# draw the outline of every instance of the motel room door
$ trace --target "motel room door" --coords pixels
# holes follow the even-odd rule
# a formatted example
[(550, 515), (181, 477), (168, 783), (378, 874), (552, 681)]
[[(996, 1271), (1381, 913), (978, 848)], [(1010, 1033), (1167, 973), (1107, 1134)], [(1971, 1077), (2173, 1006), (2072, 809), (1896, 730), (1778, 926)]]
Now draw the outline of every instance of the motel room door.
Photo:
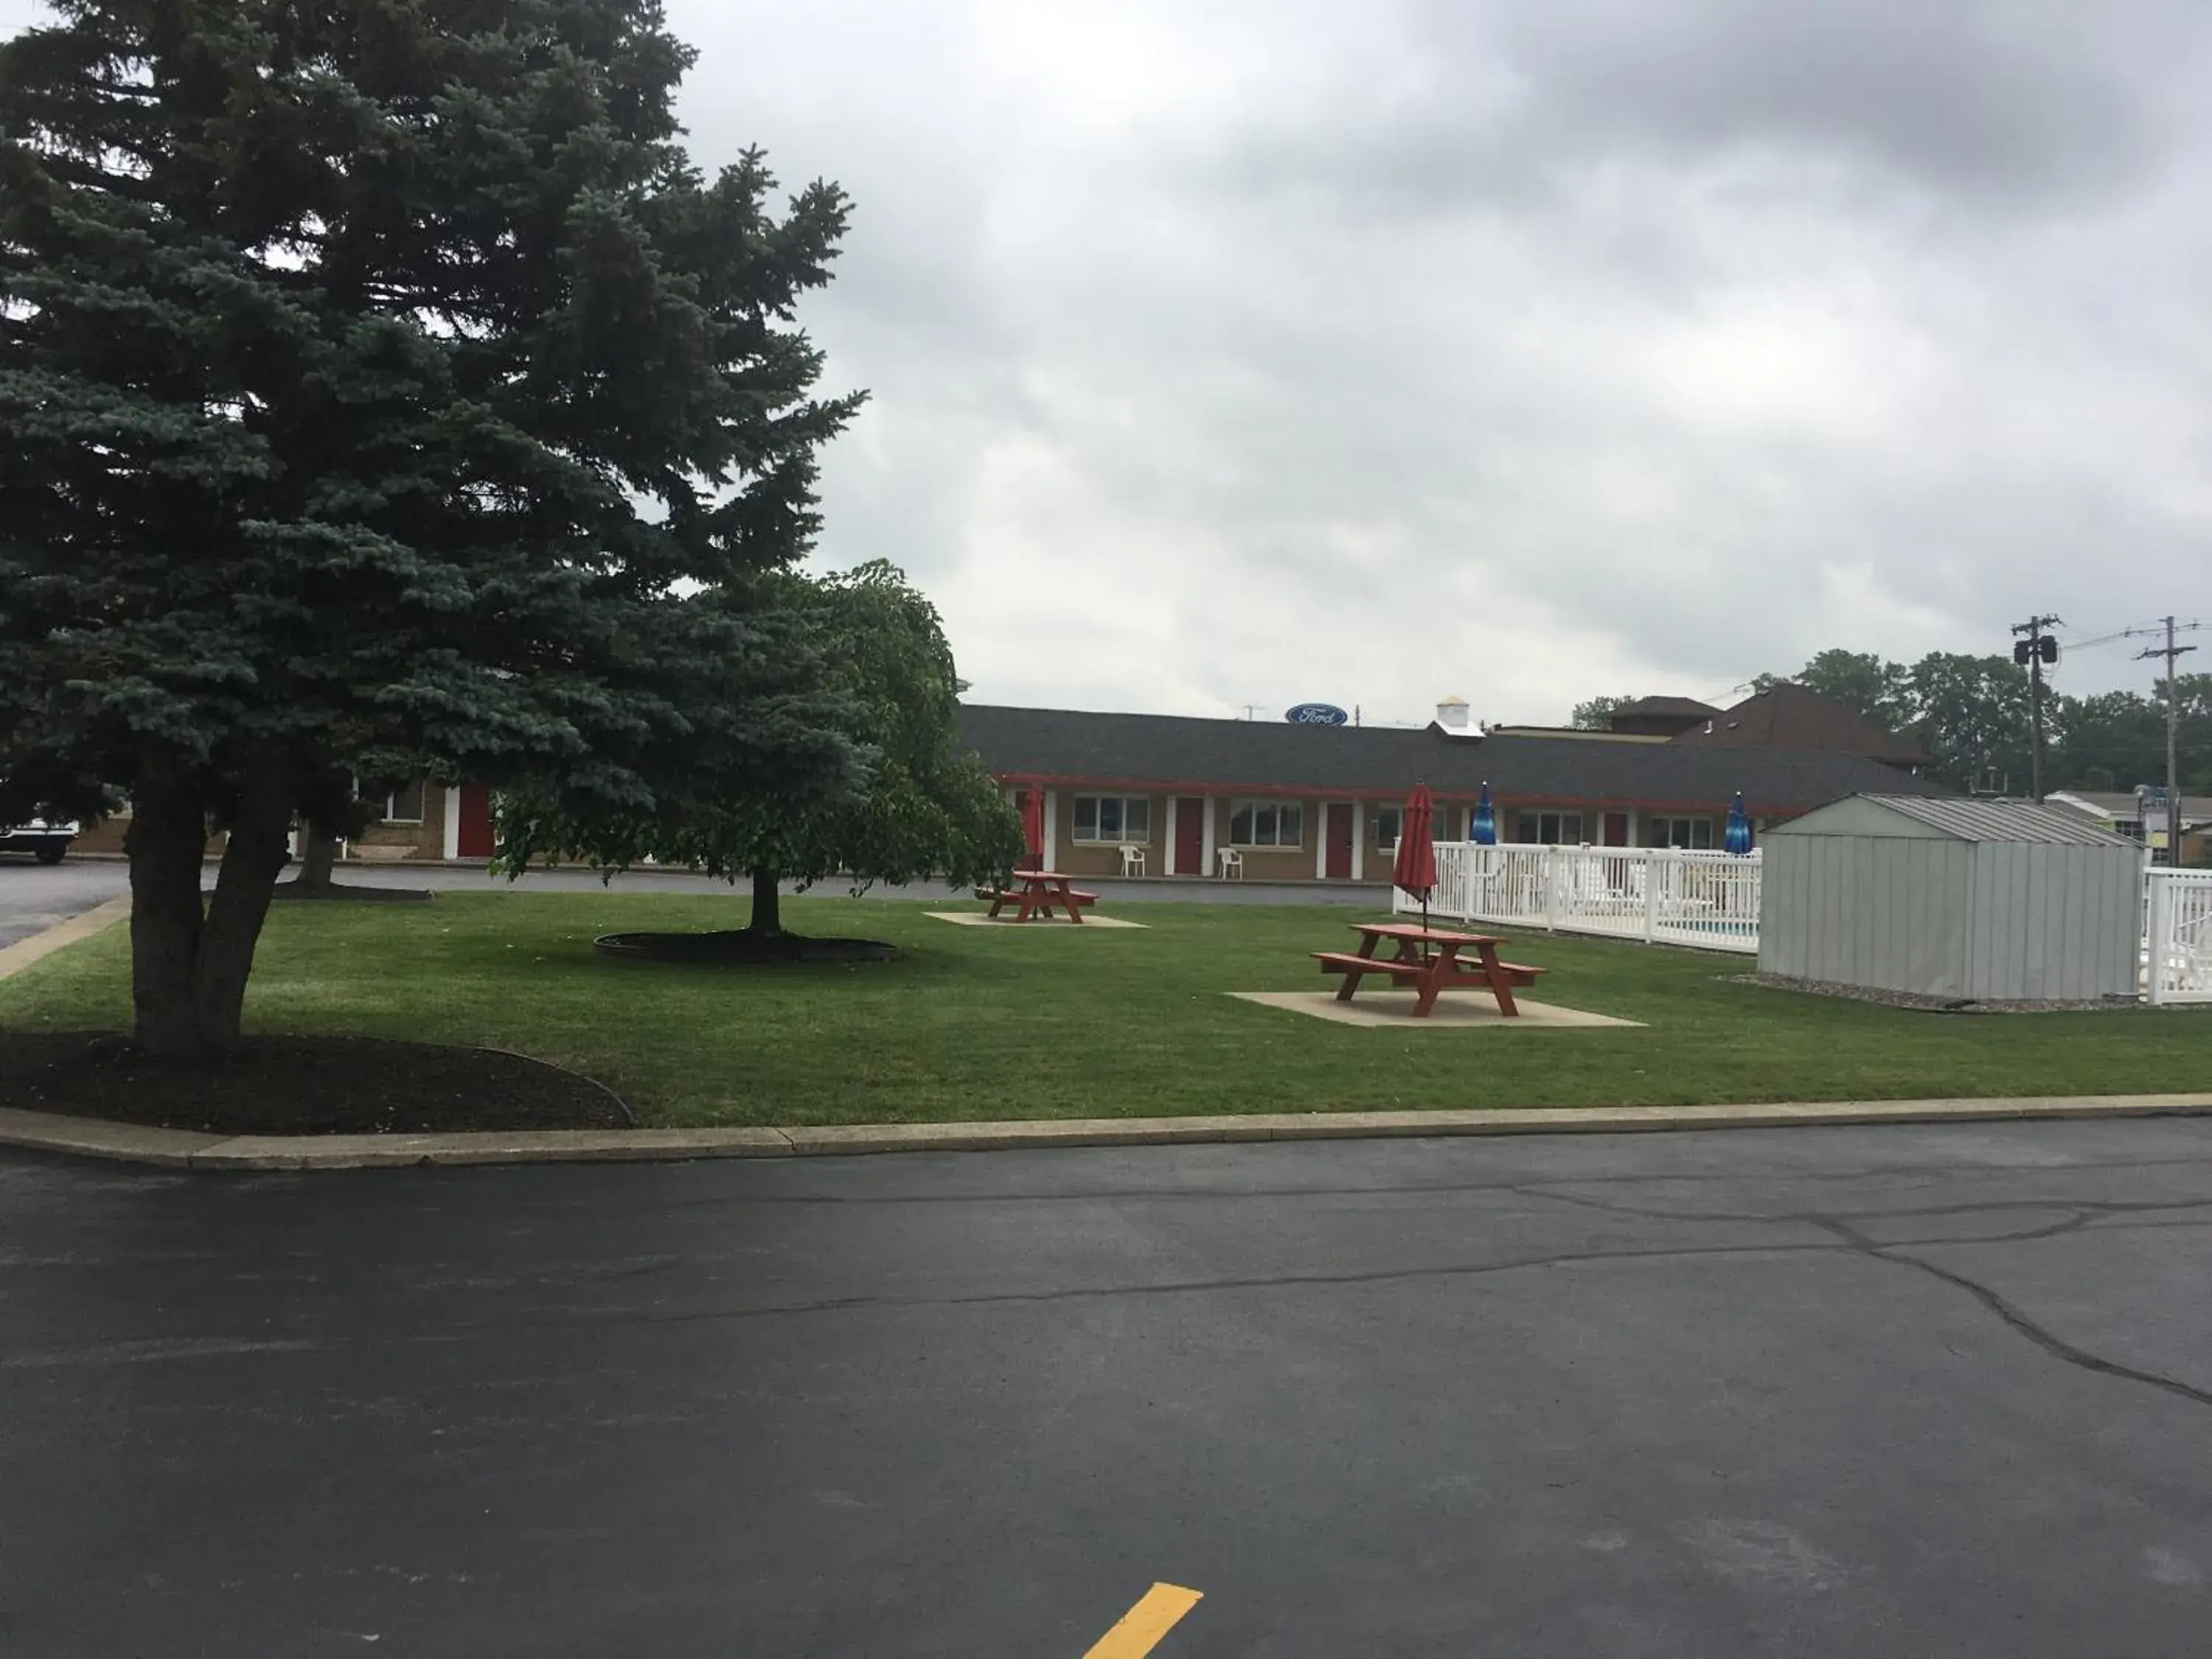
[(495, 850), (495, 835), (488, 791), (483, 784), (465, 781), (459, 785), (458, 842), (455, 856), (465, 859), (490, 858)]
[(1207, 803), (1201, 798), (1177, 798), (1176, 807), (1175, 872), (1180, 875), (1206, 875), (1211, 873), (1204, 869), (1205, 815)]
[(1602, 844), (1607, 847), (1626, 847), (1628, 840), (1628, 819), (1626, 812), (1607, 812), (1603, 815)]
[(1351, 803), (1329, 803), (1327, 807), (1326, 875), (1330, 879), (1349, 879), (1352, 872), (1354, 809)]

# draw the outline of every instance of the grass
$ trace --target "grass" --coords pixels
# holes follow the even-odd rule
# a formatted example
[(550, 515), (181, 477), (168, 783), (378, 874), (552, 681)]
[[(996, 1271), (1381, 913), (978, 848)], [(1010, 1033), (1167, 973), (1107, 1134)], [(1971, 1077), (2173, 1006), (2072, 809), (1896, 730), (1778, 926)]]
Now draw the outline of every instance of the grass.
[[(624, 1094), (650, 1124), (785, 1124), (1401, 1108), (1610, 1104), (2212, 1090), (2212, 1009), (1947, 1018), (1734, 983), (1747, 959), (1537, 934), (1516, 937), (1510, 957), (1550, 969), (1539, 998), (1646, 1023), (1648, 1030), (1401, 1031), (1348, 1028), (1230, 999), (1223, 991), (1321, 988), (1310, 950), (1347, 948), (1349, 911), (1306, 907), (1115, 905), (1146, 930), (960, 928), (929, 919), (920, 903), (830, 898), (786, 901), (787, 927), (884, 939), (907, 949), (904, 961), (845, 968), (716, 969), (615, 962), (594, 955), (589, 941), (606, 931), (732, 926), (740, 907), (728, 896), (529, 893), (447, 894), (428, 907), (281, 907), (270, 921), (248, 1001), (254, 1030), (380, 1035), (507, 1047), (589, 1072)], [(118, 1028), (129, 1023), (126, 933), (114, 927), (0, 983), (0, 1028)]]

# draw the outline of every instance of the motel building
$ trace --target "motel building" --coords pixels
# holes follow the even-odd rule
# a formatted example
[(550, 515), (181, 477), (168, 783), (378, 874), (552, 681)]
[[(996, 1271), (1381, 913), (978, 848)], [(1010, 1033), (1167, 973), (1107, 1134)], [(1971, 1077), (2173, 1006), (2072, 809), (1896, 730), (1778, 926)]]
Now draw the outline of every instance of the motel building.
[[(962, 737), (1018, 805), (1028, 790), (1042, 792), (1047, 869), (1074, 875), (1297, 882), (1388, 882), (1403, 804), (1416, 784), (1426, 782), (1436, 803), (1438, 840), (1465, 839), (1483, 787), (1489, 787), (1499, 842), (1719, 849), (1731, 797), (1741, 791), (1755, 828), (1764, 828), (1853, 793), (1950, 793), (1912, 772), (1921, 757), (1910, 746), (1799, 688), (1784, 685), (1728, 710), (1677, 698), (1648, 698), (1617, 711), (1610, 731), (1480, 726), (1464, 699), (1447, 697), (1426, 727), (1354, 726), (970, 705), (962, 710)], [(1835, 747), (1801, 746), (1806, 737)]]
[[(1427, 782), (1437, 804), (1436, 836), (1464, 840), (1480, 789), (1488, 783), (1500, 842), (1719, 849), (1730, 798), (1741, 790), (1755, 826), (1762, 828), (1853, 793), (1950, 793), (1912, 775), (1923, 758), (1909, 745), (1802, 689), (1784, 684), (1726, 710), (1682, 698), (1648, 698), (1615, 711), (1609, 731), (1480, 725), (1464, 699), (1447, 697), (1426, 727), (1346, 726), (972, 705), (963, 706), (960, 733), (1016, 804), (1030, 788), (1043, 792), (1048, 869), (1074, 875), (1297, 882), (1387, 883), (1403, 804), (1416, 783)], [(343, 844), (340, 856), (354, 862), (483, 862), (495, 850), (491, 796), (483, 784), (426, 781), (392, 792), (362, 835)], [(129, 825), (128, 810), (85, 830), (78, 851), (119, 854)]]

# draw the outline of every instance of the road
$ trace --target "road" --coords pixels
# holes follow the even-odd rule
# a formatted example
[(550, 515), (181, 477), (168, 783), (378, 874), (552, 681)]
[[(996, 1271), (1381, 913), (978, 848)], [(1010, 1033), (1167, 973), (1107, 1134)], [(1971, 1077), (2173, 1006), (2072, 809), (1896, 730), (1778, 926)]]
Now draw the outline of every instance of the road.
[[(118, 860), (72, 858), (54, 867), (40, 866), (25, 858), (0, 857), (0, 947), (128, 890), (127, 870)], [(1389, 892), (1385, 888), (1231, 883), (1194, 884), (1134, 881), (1108, 883), (1105, 895), (1109, 903), (1154, 901), (1336, 904), (1387, 909)], [(470, 866), (343, 866), (337, 878), (349, 884), (422, 887), (461, 891), (596, 891), (600, 877), (586, 869), (535, 870), (514, 884)], [(612, 884), (617, 890), (731, 896), (740, 907), (747, 901), (726, 884), (680, 871), (644, 869), (617, 875)], [(872, 888), (868, 896), (939, 901), (952, 895), (941, 883), (921, 883), (906, 886)], [(842, 896), (850, 885), (830, 881), (808, 890), (812, 896)]]
[(35, 933), (128, 890), (127, 870), (120, 861), (70, 860), (53, 866), (40, 866), (26, 858), (0, 855), (0, 948)]
[(1204, 1596), (1152, 1650), (1158, 1657), (1941, 1656), (1995, 1659), (2202, 1654), (2212, 1618), (2212, 1120), (1225, 1147), (222, 1178), (0, 1158), (0, 1653), (58, 1655), (1080, 1656), (1158, 1582)]

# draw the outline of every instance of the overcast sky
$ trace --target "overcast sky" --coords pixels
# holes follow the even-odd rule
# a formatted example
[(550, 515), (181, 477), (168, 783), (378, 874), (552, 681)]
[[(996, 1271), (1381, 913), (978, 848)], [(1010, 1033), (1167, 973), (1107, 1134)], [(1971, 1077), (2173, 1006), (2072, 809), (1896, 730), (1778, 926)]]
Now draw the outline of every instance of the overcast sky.
[[(702, 54), (684, 103), (696, 156), (710, 166), (757, 142), (788, 184), (834, 177), (857, 202), (838, 281), (807, 313), (836, 387), (866, 386), (872, 402), (826, 465), (826, 560), (894, 559), (937, 598), (977, 700), (1206, 714), (1319, 698), (1407, 720), (1458, 690), (1485, 720), (1562, 720), (1579, 697), (1618, 691), (1712, 695), (1833, 644), (1909, 658), (1931, 649), (1997, 651), (2031, 609), (2060, 612), (2078, 637), (2212, 604), (2212, 9), (2199, 0), (666, 0), (672, 27)], [(2148, 667), (2107, 647), (2062, 666), (2069, 690), (2148, 684)]]

